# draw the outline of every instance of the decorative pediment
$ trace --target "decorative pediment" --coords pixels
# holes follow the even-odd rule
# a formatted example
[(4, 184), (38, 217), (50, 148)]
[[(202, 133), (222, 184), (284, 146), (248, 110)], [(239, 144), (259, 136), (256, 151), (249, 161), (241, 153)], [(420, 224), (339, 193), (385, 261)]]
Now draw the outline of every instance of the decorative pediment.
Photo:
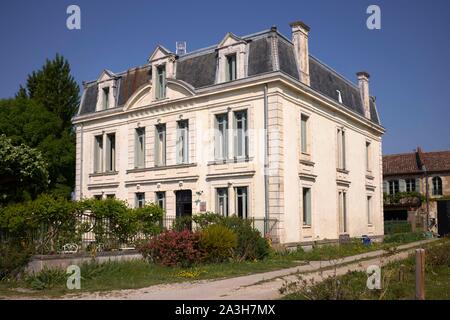
[(231, 46), (236, 44), (245, 43), (245, 40), (242, 39), (232, 33), (228, 32), (219, 44), (218, 47), (219, 48)]
[(112, 71), (105, 69), (104, 69), (102, 73), (100, 75), (97, 81), (97, 82), (101, 82), (110, 80), (116, 78), (116, 76)]
[(158, 45), (151, 55), (149, 59), (148, 60), (149, 62), (165, 58), (170, 56), (174, 56), (174, 54), (167, 49), (160, 45)]

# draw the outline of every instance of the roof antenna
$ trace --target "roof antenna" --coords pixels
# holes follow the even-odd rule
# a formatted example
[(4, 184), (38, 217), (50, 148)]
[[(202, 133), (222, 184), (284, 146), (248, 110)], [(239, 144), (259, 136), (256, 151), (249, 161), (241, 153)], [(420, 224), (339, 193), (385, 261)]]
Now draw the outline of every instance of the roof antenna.
[(186, 41), (182, 41), (178, 42), (177, 40), (176, 45), (176, 55), (180, 56), (183, 55), (187, 53), (187, 50)]

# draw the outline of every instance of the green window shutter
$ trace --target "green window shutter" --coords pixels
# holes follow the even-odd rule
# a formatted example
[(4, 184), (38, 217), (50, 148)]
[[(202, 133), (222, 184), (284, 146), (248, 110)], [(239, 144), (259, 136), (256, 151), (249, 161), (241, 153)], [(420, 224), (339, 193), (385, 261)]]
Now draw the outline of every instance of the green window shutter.
[(421, 191), (420, 178), (416, 178), (415, 181), (415, 191), (420, 193)]
[(387, 194), (389, 194), (389, 186), (388, 181), (383, 181), (383, 192)]

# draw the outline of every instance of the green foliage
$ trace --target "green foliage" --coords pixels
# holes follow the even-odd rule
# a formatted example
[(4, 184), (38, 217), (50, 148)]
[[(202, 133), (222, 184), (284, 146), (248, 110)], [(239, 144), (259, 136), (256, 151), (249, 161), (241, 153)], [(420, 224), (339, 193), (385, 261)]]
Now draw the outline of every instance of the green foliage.
[(415, 203), (420, 205), (422, 203), (426, 200), (425, 196), (418, 192), (412, 191), (414, 192), (399, 192), (395, 194), (391, 194), (385, 193), (383, 195), (384, 204), (409, 204), (407, 203), (413, 204)]
[(399, 233), (388, 235), (385, 236), (383, 242), (388, 244), (393, 243), (399, 244), (406, 243), (423, 240), (427, 238), (423, 232), (417, 232), (413, 233), (409, 232), (410, 233)]
[(385, 221), (384, 224), (384, 231), (386, 235), (400, 233), (406, 233), (411, 232), (412, 228), (411, 224), (407, 221)]
[(57, 286), (61, 286), (61, 285), (66, 283), (67, 275), (63, 270), (59, 269), (45, 269), (35, 274), (30, 274), (25, 277), (25, 282), (31, 289), (36, 290), (42, 290), (51, 289)]
[(235, 233), (226, 227), (221, 225), (215, 224), (207, 227), (201, 231), (200, 244), (200, 248), (204, 251), (205, 255), (205, 260), (211, 262), (220, 262), (225, 261), (233, 256), (233, 252), (237, 245), (237, 237)]
[(48, 173), (46, 164), (40, 152), (25, 145), (15, 146), (12, 143), (5, 135), (0, 135), (0, 205), (10, 202), (23, 200), (28, 197), (36, 197), (36, 195), (46, 189), (48, 180)]
[(433, 247), (426, 251), (426, 262), (427, 266), (432, 268), (433, 269), (436, 267), (449, 267), (450, 269), (450, 241), (446, 240), (442, 245), (438, 245)]
[(30, 250), (19, 243), (15, 242), (6, 241), (2, 241), (0, 244), (0, 281), (6, 278), (14, 277), (18, 275), (23, 269), (28, 262), (30, 257)]
[(238, 237), (238, 241), (237, 246), (235, 250), (236, 257), (240, 260), (251, 260), (262, 259), (266, 257), (270, 252), (270, 248), (268, 243), (266, 239), (261, 236), (260, 232), (252, 227), (250, 220), (243, 219), (236, 216), (233, 216), (224, 218), (219, 223), (233, 231)]
[(219, 223), (223, 221), (224, 217), (221, 215), (211, 212), (205, 212), (205, 213), (197, 215), (192, 216), (192, 221), (194, 221), (197, 229), (201, 230), (213, 224)]
[[(23, 144), (40, 151), (48, 166), (48, 173), (49, 177), (46, 181), (50, 181), (49, 189), (52, 194), (59, 196), (69, 197), (75, 181), (75, 138), (70, 119), (75, 115), (79, 100), (79, 87), (70, 73), (70, 67), (67, 60), (57, 54), (54, 60), (47, 60), (43, 67), (29, 75), (26, 88), (20, 87), (15, 99), (0, 100), (0, 134), (4, 134), (12, 140), (12, 144), (16, 146)], [(13, 201), (22, 201), (22, 198), (13, 199)]]
[(173, 222), (172, 226), (172, 230), (180, 232), (184, 230), (192, 230), (193, 222), (192, 224), (193, 221), (191, 216), (180, 216), (182, 217), (177, 217)]

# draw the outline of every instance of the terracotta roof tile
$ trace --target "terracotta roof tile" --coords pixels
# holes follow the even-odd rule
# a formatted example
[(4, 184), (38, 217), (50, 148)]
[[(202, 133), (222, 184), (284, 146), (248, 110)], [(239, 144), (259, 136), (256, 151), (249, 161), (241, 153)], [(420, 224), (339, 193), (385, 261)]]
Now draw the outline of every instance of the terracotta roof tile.
[(412, 174), (422, 172), (421, 167), (421, 162), (423, 162), (429, 172), (446, 171), (450, 171), (450, 151), (432, 152), (422, 152), (419, 148), (419, 152), (401, 154), (387, 155), (383, 156), (383, 175)]

